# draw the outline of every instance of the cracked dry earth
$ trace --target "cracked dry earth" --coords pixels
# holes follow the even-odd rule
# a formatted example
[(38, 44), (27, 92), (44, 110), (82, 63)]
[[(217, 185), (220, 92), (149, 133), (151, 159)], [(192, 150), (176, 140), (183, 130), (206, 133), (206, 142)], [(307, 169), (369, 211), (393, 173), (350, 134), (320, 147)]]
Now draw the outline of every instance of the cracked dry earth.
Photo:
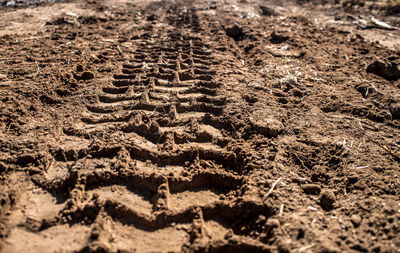
[[(0, 39), (0, 199), (0, 252), (361, 252), (399, 252), (400, 244), (400, 120), (400, 80), (387, 80), (365, 70), (376, 57), (399, 65), (400, 54), (377, 43), (367, 41), (358, 33), (315, 22), (306, 9), (289, 2), (284, 7), (264, 1), (88, 1), (84, 2), (54, 3), (33, 8), (0, 9), (2, 17), (15, 17), (9, 23), (1, 19), (3, 29)], [(269, 16), (261, 15), (260, 4), (267, 4), (277, 12)], [(231, 28), (234, 24), (243, 29)]]

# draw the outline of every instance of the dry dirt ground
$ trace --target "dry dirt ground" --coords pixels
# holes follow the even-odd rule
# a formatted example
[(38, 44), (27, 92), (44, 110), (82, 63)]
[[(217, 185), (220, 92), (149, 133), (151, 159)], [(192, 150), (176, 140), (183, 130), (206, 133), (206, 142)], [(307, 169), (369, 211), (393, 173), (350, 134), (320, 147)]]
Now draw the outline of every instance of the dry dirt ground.
[[(341, 4), (319, 5), (315, 2), (221, 1), (143, 1), (90, 0), (46, 4), (35, 7), (0, 7), (0, 252), (400, 252), (400, 85), (399, 16), (380, 10), (350, 7), (346, 9)], [(390, 30), (371, 24), (371, 15), (391, 25)]]

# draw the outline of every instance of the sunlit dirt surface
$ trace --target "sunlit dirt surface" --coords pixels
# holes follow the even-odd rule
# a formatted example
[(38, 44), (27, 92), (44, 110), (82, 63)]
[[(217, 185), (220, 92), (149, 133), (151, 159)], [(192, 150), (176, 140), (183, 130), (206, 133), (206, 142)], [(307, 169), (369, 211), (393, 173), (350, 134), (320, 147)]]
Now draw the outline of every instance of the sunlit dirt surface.
[(0, 6), (0, 252), (398, 252), (400, 245), (400, 83), (399, 16), (385, 9), (357, 3), (285, 2), (279, 4), (271, 1), (99, 1), (95, 0), (40, 4), (36, 6)]

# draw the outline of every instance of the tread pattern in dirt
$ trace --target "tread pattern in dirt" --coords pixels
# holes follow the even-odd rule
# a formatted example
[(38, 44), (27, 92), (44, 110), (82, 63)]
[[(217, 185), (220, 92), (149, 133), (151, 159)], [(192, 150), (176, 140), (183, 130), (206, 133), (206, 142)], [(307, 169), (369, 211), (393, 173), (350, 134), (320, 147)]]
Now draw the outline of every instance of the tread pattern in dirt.
[[(96, 224), (101, 217), (110, 217), (115, 221), (146, 231), (160, 230), (175, 224), (191, 224), (190, 242), (205, 235), (204, 223), (210, 221), (219, 222), (228, 231), (233, 228), (234, 234), (245, 235), (240, 229), (245, 222), (263, 215), (270, 216), (274, 211), (263, 203), (255, 201), (236, 201), (246, 179), (244, 175), (234, 172), (238, 165), (237, 155), (227, 147), (229, 141), (224, 129), (218, 122), (223, 112), (227, 97), (218, 94), (220, 85), (214, 78), (217, 72), (211, 67), (219, 62), (213, 57), (212, 49), (199, 35), (203, 30), (194, 11), (183, 11), (179, 15), (166, 17), (170, 26), (160, 27), (147, 26), (145, 30), (151, 30), (153, 37), (143, 35), (137, 41), (137, 49), (132, 58), (122, 66), (121, 72), (114, 75), (111, 83), (100, 87), (95, 102), (86, 105), (87, 111), (82, 114), (81, 123), (63, 130), (66, 135), (83, 138), (93, 142), (89, 145), (90, 155), (86, 151), (78, 152), (70, 150), (58, 152), (54, 157), (59, 162), (68, 162), (71, 168), (64, 179), (52, 180), (36, 177), (36, 183), (54, 193), (69, 192), (64, 209), (54, 223), (77, 223)], [(266, 250), (265, 245), (249, 238), (249, 243), (240, 242), (243, 249)], [(119, 136), (118, 143), (104, 140), (115, 135)], [(227, 244), (217, 244), (215, 250), (231, 247)], [(41, 229), (50, 226), (51, 222)]]

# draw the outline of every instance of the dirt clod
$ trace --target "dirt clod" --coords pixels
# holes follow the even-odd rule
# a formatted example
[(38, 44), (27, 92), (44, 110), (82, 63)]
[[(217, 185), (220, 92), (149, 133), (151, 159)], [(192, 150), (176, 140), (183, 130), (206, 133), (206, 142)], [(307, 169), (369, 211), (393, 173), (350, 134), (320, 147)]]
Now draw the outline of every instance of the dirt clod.
[(81, 81), (90, 80), (94, 78), (94, 73), (89, 71), (85, 71), (83, 72), (81, 73), (83, 74), (74, 74), (74, 76), (77, 81)]
[(356, 214), (352, 215), (350, 219), (353, 225), (356, 227), (360, 226), (362, 219), (360, 215), (354, 215)]
[(390, 105), (390, 112), (393, 118), (398, 119), (400, 118), (400, 103), (394, 103)]
[(89, 80), (94, 78), (94, 74), (92, 72), (86, 71), (84, 72), (83, 72), (80, 78), (80, 79), (85, 80)]
[(226, 33), (229, 37), (231, 37), (236, 40), (238, 40), (244, 35), (243, 30), (242, 28), (237, 25), (234, 25), (225, 29)]
[(386, 79), (391, 80), (397, 80), (400, 76), (400, 71), (396, 63), (390, 61), (387, 59), (375, 59), (374, 61), (367, 66), (367, 72), (373, 73)]
[(286, 34), (280, 31), (278, 32), (279, 31), (275, 31), (271, 33), (269, 41), (274, 44), (279, 44), (284, 42), (288, 40), (290, 37)]
[(268, 6), (262, 5), (261, 4), (260, 8), (262, 12), (262, 15), (269, 16), (273, 16), (277, 15), (277, 14), (274, 9)]
[(323, 209), (327, 211), (333, 209), (335, 201), (336, 201), (336, 197), (334, 193), (330, 190), (323, 190), (320, 197), (320, 204)]
[(253, 116), (254, 117), (250, 118), (250, 122), (254, 129), (260, 133), (268, 137), (276, 137), (284, 128), (283, 124), (278, 120), (270, 116), (263, 117)]
[(301, 186), (303, 190), (306, 194), (319, 195), (321, 191), (321, 187), (319, 185), (313, 184), (306, 184)]

